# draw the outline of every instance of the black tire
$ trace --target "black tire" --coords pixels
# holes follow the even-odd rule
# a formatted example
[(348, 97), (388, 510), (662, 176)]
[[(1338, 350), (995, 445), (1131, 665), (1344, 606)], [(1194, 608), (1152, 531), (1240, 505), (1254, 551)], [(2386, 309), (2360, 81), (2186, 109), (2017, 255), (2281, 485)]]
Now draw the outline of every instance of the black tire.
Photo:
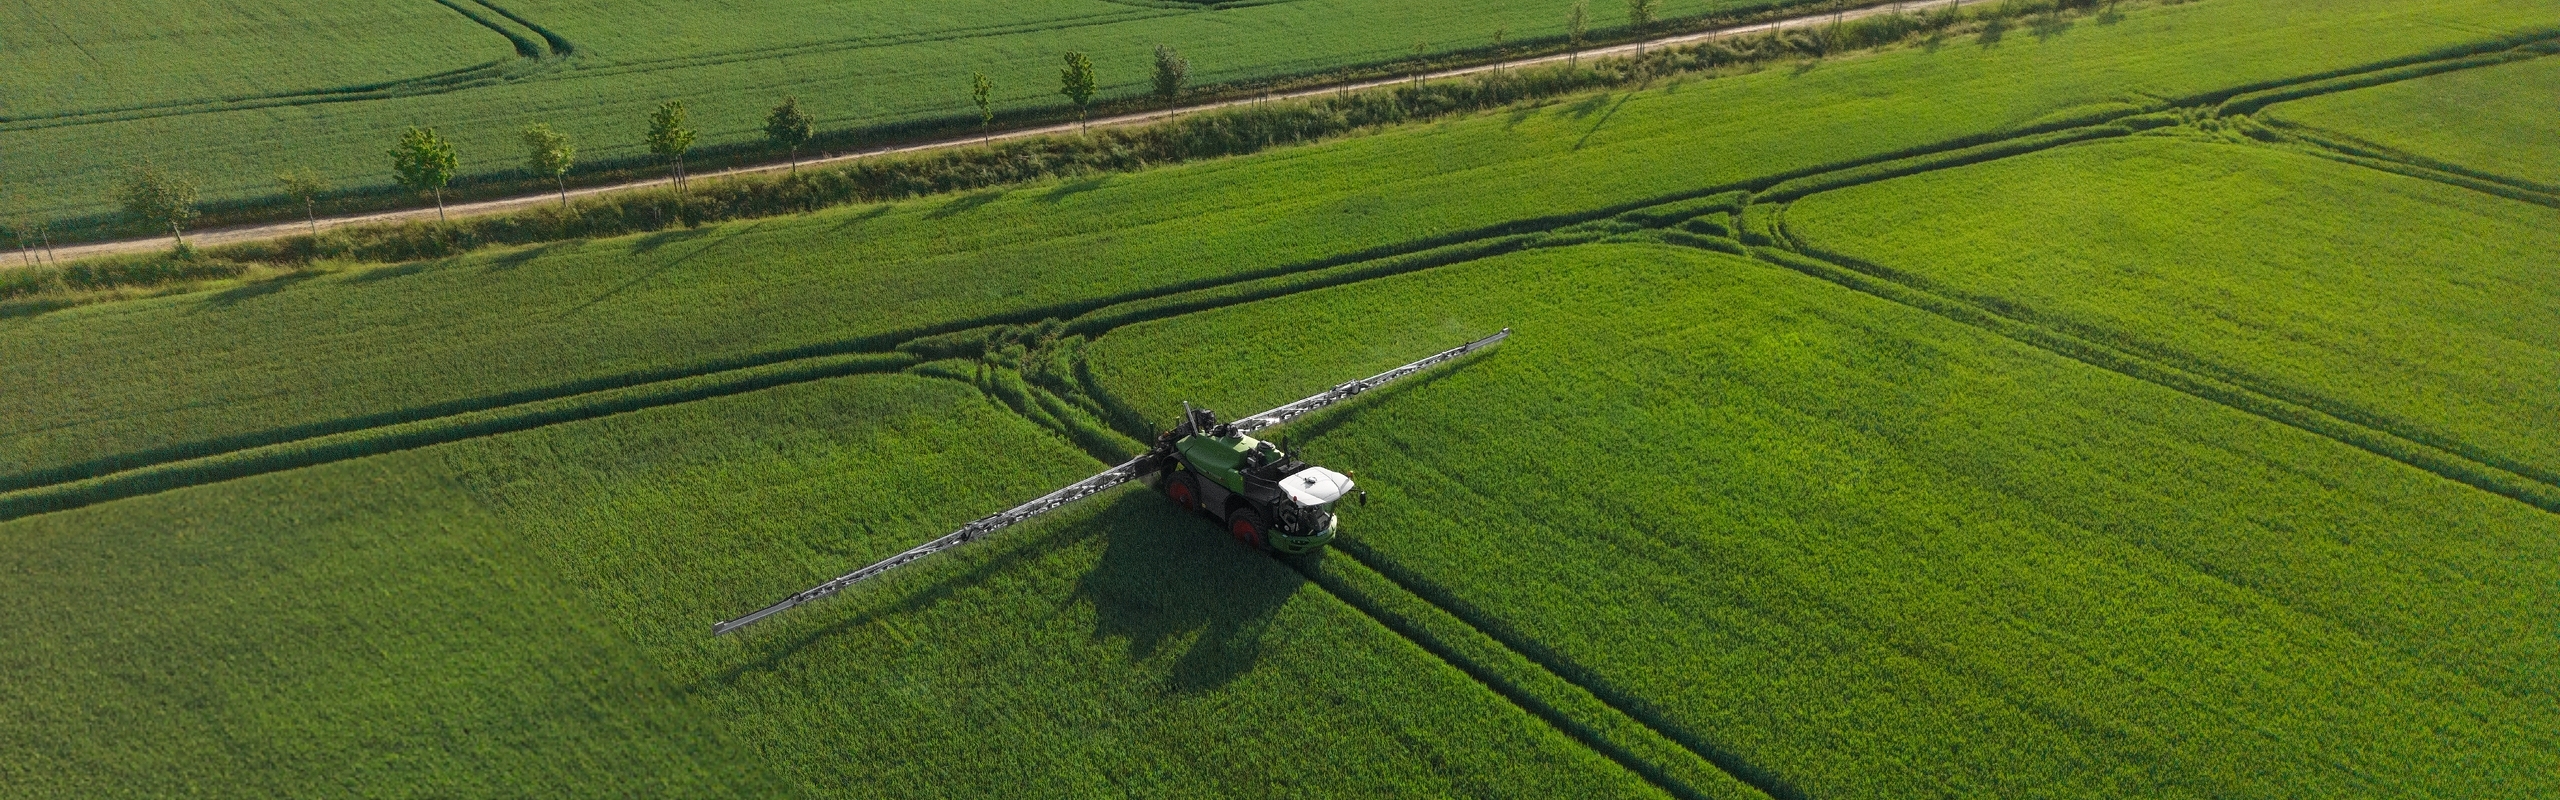
[(1257, 550), (1268, 550), (1267, 533), (1269, 529), (1267, 524), (1260, 515), (1248, 507), (1239, 507), (1228, 517), (1227, 524), (1231, 537), (1235, 538), (1238, 542)]
[(1200, 490), (1191, 472), (1168, 471), (1163, 482), (1163, 489), (1166, 495), (1179, 507), (1186, 511), (1197, 513), (1201, 508)]

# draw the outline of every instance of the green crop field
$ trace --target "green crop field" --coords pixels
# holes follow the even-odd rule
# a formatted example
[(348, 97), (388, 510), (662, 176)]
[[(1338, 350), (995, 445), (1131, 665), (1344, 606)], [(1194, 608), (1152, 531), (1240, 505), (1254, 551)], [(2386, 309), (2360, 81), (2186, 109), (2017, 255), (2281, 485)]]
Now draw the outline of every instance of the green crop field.
[(894, 375), (848, 378), (177, 493), (13, 524), (0, 549), (12, 587), (0, 624), (9, 638), (0, 784), (12, 796), (154, 795), (207, 790), (276, 795), (697, 794), (918, 796), (1100, 793), (1512, 796), (1647, 796), (1646, 786), (1268, 560), (1251, 556), (1158, 504), (1124, 493), (956, 560), (950, 572), (865, 595), (863, 615), (804, 615), (755, 638), (706, 640), (707, 623), (831, 574), (849, 554), (895, 549), (1090, 468), (1085, 457), (957, 384)]
[[(2560, 518), (2277, 424), (1767, 264), (1657, 246), (1596, 245), (1530, 253), (1132, 326), (1086, 349), (1101, 386), (1136, 408), (1159, 409), (1187, 399), (1227, 410), (1275, 406), (1321, 376), (1365, 374), (1441, 344), (1508, 324), (1517, 332), (1499, 351), (1379, 402), (1306, 423), (1318, 459), (1355, 465), (1378, 496), (1349, 551), (1406, 573), (1653, 708), (1672, 725), (1816, 796), (2249, 796), (2359, 794), (2536, 796), (2560, 763), (2554, 598), (2560, 584)], [(1198, 365), (1199, 342), (1217, 342), (1222, 359)]]
[[(2496, 80), (2551, 64), (2560, 13), (2541, 0), (2201, 0), (2032, 19), (2018, 27), (1728, 77), (1682, 79), (1215, 161), (679, 230), (248, 281), (199, 293), (0, 313), (0, 627), (0, 795), (485, 795), (1863, 797), (2548, 797), (2560, 784), (2560, 455), (2540, 433), (2560, 404), (2560, 287), (2540, 264), (2560, 233), (2531, 165), (2478, 154), (2538, 147), (2531, 80)], [(1106, 466), (1192, 401), (1240, 416), (1508, 326), (1508, 343), (1274, 432), (1369, 490), (1334, 549), (1266, 558), (1131, 486), (722, 639), (707, 626)], [(673, 10), (607, 35), (575, 27), (608, 9), (517, 0), (505, 8), (578, 45), (543, 76), (752, 46), (754, 26), (922, 24), (928, 10), (741, 13), (733, 30), (686, 27)], [(2464, 127), (2404, 122), (2431, 85), (2501, 108)], [(1306, 0), (1161, 17), (1196, 22), (1324, 9)]]
[(2053, 324), (2091, 330), (2108, 339), (2423, 441), (2560, 483), (2560, 445), (2547, 432), (2560, 407), (2549, 378), (2560, 373), (2560, 275), (2547, 268), (2560, 240), (2551, 209), (2465, 189), (2266, 148), (2145, 137), (2084, 146), (1868, 185), (1803, 200), (1786, 213), (1787, 228), (1807, 248), (1899, 269), (1955, 294), (1991, 298)]
[[(1106, 99), (1146, 94), (1155, 45), (1174, 45), (1191, 58), (1193, 82), (1200, 85), (1313, 74), (1410, 58), (1417, 42), (1436, 54), (1490, 47), (1498, 29), (1512, 42), (1563, 36), (1566, 4), (1539, 0), (1278, 0), (1217, 5), (1174, 0), (950, 0), (928, 3), (774, 0), (713, 6), (657, 0), (398, 0), (397, 9), (237, 0), (173, 13), (145, 0), (82, 0), (70, 6), (17, 3), (0, 11), (0, 74), (36, 76), (0, 85), (0, 189), (25, 213), (74, 217), (111, 212), (110, 190), (124, 165), (147, 157), (182, 167), (201, 180), (211, 201), (272, 195), (271, 174), (290, 168), (316, 168), (345, 188), (391, 186), (387, 150), (405, 125), (437, 125), (458, 147), (465, 177), (519, 170), (523, 157), (516, 130), (543, 121), (577, 138), (585, 162), (646, 157), (641, 137), (649, 111), (664, 99), (687, 99), (704, 146), (761, 141), (764, 113), (785, 95), (797, 95), (825, 130), (974, 116), (968, 93), (973, 70), (991, 76), (999, 110), (1057, 109), (1060, 55), (1073, 49), (1093, 55)], [(1660, 4), (1664, 19), (1762, 8), (1772, 0), (1669, 0)], [(1595, 28), (1623, 27), (1624, 10), (1603, 4), (1592, 12)]]
[(2550, 98), (2560, 95), (2560, 64), (2544, 59), (2456, 73), (2277, 105), (2265, 114), (2273, 121), (2301, 126), (2415, 157), (2431, 165), (2461, 168), (2532, 185), (2546, 192), (2560, 192), (2560, 128), (2550, 124)]

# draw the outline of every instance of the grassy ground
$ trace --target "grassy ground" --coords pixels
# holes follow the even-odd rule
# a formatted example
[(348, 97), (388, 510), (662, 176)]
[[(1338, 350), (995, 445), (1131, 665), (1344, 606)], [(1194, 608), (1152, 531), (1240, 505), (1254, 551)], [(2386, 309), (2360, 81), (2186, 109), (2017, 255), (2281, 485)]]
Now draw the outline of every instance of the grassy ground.
[(2544, 266), (2560, 240), (2548, 209), (2459, 188), (2262, 147), (2145, 138), (2073, 148), (1864, 186), (1802, 200), (1787, 212), (1788, 228), (1813, 252), (1838, 253), (1907, 273), (1961, 295), (1987, 298), (2057, 325), (2079, 328), (2292, 397), (2496, 463), (2560, 477), (2560, 446), (2543, 433), (2560, 408), (2547, 383), (2560, 361), (2560, 283)]
[(156, 461), (245, 437), (260, 440), (465, 404), (543, 397), (592, 382), (835, 347), (883, 346), (906, 334), (990, 319), (1065, 316), (1100, 302), (1556, 223), (1568, 217), (2059, 119), (2121, 111), (2144, 96), (2182, 96), (2443, 48), (2478, 33), (2407, 25), (2414, 17), (2506, 31), (2554, 22), (2543, 10), (2484, 0), (2414, 11), (2396, 3), (2342, 4), (2271, 1), (2178, 4), (2037, 37), (2019, 35), (1729, 79), (1678, 84), (1299, 149), (1131, 175), (465, 258), (0, 320), (0, 380), (29, 389), (0, 396), (0, 472), (12, 487), (59, 479), (63, 468)]
[[(138, 3), (131, 0), (68, 0), (0, 5), (0, 73), (11, 77), (0, 91), (0, 142), (29, 125), (156, 107), (184, 110), (193, 105), (300, 90), (315, 91), (397, 81), (508, 61), (518, 57), (507, 38), (435, 2), (368, 3), (352, 0), (282, 3), (271, 0), (223, 0), (189, 3)], [(100, 182), (83, 197), (46, 197), (47, 208), (94, 205), (104, 199), (104, 184)], [(19, 164), (5, 175), (10, 184), (43, 180), (42, 164)], [(21, 152), (12, 145), (13, 161), (50, 162), (78, 154)], [(172, 153), (136, 151), (113, 154), (129, 160)], [(160, 136), (179, 132), (158, 127)]]
[(2549, 515), (2295, 430), (1766, 264), (1657, 246), (1600, 245), (1525, 254), (1131, 326), (1086, 348), (1100, 383), (1132, 407), (1153, 411), (1187, 398), (1239, 415), (1507, 324), (1515, 338), (1479, 359), (1288, 432), (1326, 464), (1357, 469), (1377, 502), (1352, 515), (1346, 549), (1583, 673), (1586, 684), (1626, 695), (1705, 747), (1721, 748), (1810, 796), (2256, 796), (2308, 794), (2536, 796), (2553, 762), (2553, 554), (2560, 551), (2560, 523)]
[(2546, 191), (2560, 191), (2560, 132), (2555, 132), (2538, 104), (2560, 92), (2560, 61), (2541, 59), (2515, 64), (2456, 73), (2277, 105), (2264, 113), (2270, 119), (2377, 145), (2422, 159), (2540, 185)]
[[(204, 28), (169, 21), (149, 2), (85, 0), (78, 13), (46, 12), (20, 35), (46, 44), (23, 57), (59, 86), (115, 85), (117, 94), (205, 101), (231, 93), (223, 73), (256, 75), (257, 93), (287, 96), (243, 110), (189, 108), (179, 115), (126, 120), (109, 115), (76, 124), (0, 124), (0, 150), (31, 155), (0, 163), (0, 181), (46, 215), (92, 214), (111, 210), (107, 192), (122, 163), (147, 156), (185, 165), (207, 184), (209, 200), (272, 194), (269, 175), (290, 167), (314, 167), (346, 187), (389, 187), (387, 149), (405, 125), (437, 125), (457, 143), (466, 175), (514, 171), (524, 158), (515, 132), (528, 122), (547, 122), (577, 138), (586, 162), (646, 155), (641, 136), (649, 111), (666, 98), (688, 99), (704, 146), (761, 140), (764, 114), (785, 95), (797, 95), (825, 129), (974, 116), (968, 91), (973, 70), (990, 74), (999, 110), (1057, 109), (1060, 54), (1074, 49), (1094, 56), (1105, 98), (1145, 95), (1156, 44), (1172, 44), (1191, 57), (1196, 85), (1313, 73), (1410, 57), (1417, 42), (1435, 54), (1490, 46), (1498, 28), (1512, 41), (1562, 35), (1566, 5), (1538, 0), (1290, 0), (1211, 10), (1177, 0), (963, 0), (929, 3), (793, 0), (713, 7), (661, 0), (603, 3), (586, 0), (507, 0), (493, 4), (539, 27), (532, 29), (471, 0), (455, 1), (537, 48), (540, 58), (515, 58), (508, 39), (431, 0), (406, 0), (398, 17), (362, 20), (368, 38), (311, 35), (304, 23)], [(371, 60), (406, 69), (374, 80), (416, 78), (489, 61), (509, 61), (503, 72), (360, 93), (326, 64)], [(123, 41), (148, 69), (97, 66), (70, 45), (93, 40)], [(1660, 4), (1667, 17), (1760, 7), (1766, 0), (1673, 0)], [(92, 93), (55, 92), (50, 111), (98, 111), (115, 105)], [(447, 50), (468, 44), (468, 61), (420, 63), (424, 52)], [(1623, 26), (1622, 7), (1594, 8), (1594, 28)], [(274, 16), (254, 0), (232, 0), (248, 8), (207, 18)], [(129, 31), (95, 19), (137, 17)], [(571, 46), (563, 57), (545, 32)]]
[(892, 375), (843, 379), (270, 476), (5, 525), (0, 570), (13, 574), (0, 619), (9, 639), (0, 739), (0, 792), (14, 796), (568, 794), (967, 796), (1171, 795), (1660, 796), (1646, 786), (1301, 579), (1144, 495), (1130, 492), (732, 638), (709, 639), (707, 625), (1099, 466), (957, 383)]
[[(1924, 229), (1958, 251), (1907, 270), (2035, 251), (2114, 303), (2027, 307), (2023, 290), (1976, 298), (2039, 323), (2085, 312), (2076, 334), (2142, 337), (2147, 357), (2244, 358), (2234, 377), (2401, 413), (2490, 453), (2532, 458), (2533, 390), (2489, 396), (2545, 360), (2548, 281), (2514, 266), (2547, 235), (2532, 206), (2311, 157), (2192, 121), (2228, 93), (2560, 23), (2541, 3), (2208, 1), (1733, 79), (1686, 83), (1141, 174), (244, 285), (233, 290), (0, 317), (0, 575), (4, 684), (0, 694), (0, 794), (593, 794), (1748, 796), (2547, 796), (2560, 769), (2559, 517), (2340, 436), (2038, 338), (2039, 329), (1785, 252), (1886, 217), (1874, 247)], [(1499, 350), (1282, 431), (1374, 493), (1341, 548), (1309, 561), (1255, 557), (1133, 489), (726, 640), (705, 626), (1099, 467), (1081, 413), (1132, 429), (1185, 398), (1243, 414), (1510, 324), (1520, 335)], [(2121, 227), (2192, 237), (2120, 264), (2087, 255)], [(2162, 296), (2220, 311), (2224, 335), (2155, 310)], [(1045, 328), (935, 337), (989, 323), (1046, 321)], [(2180, 276), (2253, 303), (2160, 285)], [(1824, 211), (1883, 196), (1865, 218)]]

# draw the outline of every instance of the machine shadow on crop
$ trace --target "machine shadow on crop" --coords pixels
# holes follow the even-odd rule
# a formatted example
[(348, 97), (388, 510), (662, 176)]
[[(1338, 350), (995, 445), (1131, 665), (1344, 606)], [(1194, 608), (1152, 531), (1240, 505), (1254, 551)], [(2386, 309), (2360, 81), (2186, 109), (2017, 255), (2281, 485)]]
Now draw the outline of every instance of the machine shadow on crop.
[(1166, 688), (1179, 694), (1217, 689), (1250, 670), (1260, 657), (1265, 632), (1279, 608), (1306, 583), (1302, 576), (1262, 554), (1230, 541), (1213, 522), (1184, 512), (1152, 492), (1141, 489), (1122, 493), (1088, 523), (1103, 528), (1103, 550), (1097, 563), (1077, 581), (1074, 598), (1093, 605), (1095, 639), (1126, 640), (1128, 658), (1134, 663), (1154, 660), (1170, 647), (1184, 648), (1165, 672)]
[[(1049, 525), (1018, 541), (980, 543), (1003, 548), (967, 570), (931, 576), (905, 595), (793, 636), (752, 645), (753, 656), (695, 682), (687, 691), (734, 685), (749, 674), (782, 672), (789, 661), (841, 634), (878, 623), (887, 618), (926, 611), (1013, 571), (1042, 568), (1041, 559), (1062, 549), (1091, 546), (1097, 538), (1102, 551), (1093, 566), (1075, 580), (1072, 590), (1056, 592), (1054, 603), (1062, 612), (1081, 602), (1093, 606), (1093, 640), (1125, 640), (1131, 663), (1151, 661), (1173, 646), (1185, 648), (1165, 672), (1166, 689), (1180, 694), (1217, 689), (1250, 670), (1260, 657), (1263, 634), (1279, 608), (1306, 582), (1296, 571), (1228, 540), (1214, 523), (1182, 512), (1148, 488), (1129, 487), (1102, 498), (1089, 518)], [(850, 597), (835, 602), (863, 603)]]

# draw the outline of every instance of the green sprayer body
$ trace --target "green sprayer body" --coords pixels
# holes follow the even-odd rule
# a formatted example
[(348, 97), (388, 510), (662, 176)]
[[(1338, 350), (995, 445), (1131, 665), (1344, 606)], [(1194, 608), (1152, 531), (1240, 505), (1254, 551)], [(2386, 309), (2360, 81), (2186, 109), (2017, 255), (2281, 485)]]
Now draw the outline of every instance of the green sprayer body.
[(1336, 504), (1347, 497), (1359, 496), (1349, 475), (1299, 461), (1271, 442), (1259, 440), (1218, 422), (1212, 413), (1186, 405), (1184, 422), (1160, 437), (1140, 468), (1178, 506), (1216, 518), (1240, 544), (1290, 554), (1309, 552), (1333, 540), (1337, 528)]

